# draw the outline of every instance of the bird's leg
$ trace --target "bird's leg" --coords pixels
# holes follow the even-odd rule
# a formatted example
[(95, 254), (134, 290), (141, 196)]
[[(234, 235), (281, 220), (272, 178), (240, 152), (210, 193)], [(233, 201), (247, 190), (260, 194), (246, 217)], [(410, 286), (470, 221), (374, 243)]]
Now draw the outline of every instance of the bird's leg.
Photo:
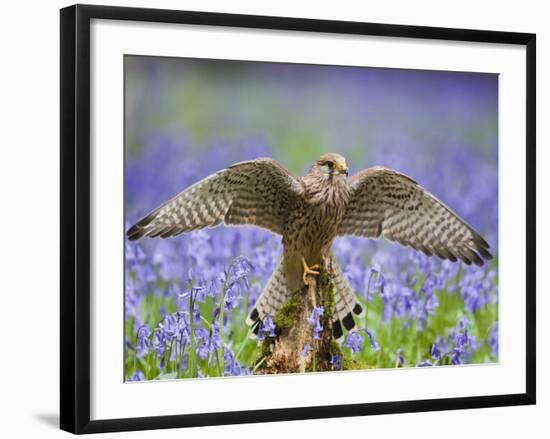
[(321, 273), (318, 271), (316, 271), (320, 269), (320, 267), (318, 264), (312, 265), (310, 268), (307, 264), (304, 257), (302, 257), (303, 271), (303, 281), (305, 285), (308, 285), (307, 279), (307, 275), (318, 275)]
[(335, 265), (333, 263), (333, 257), (330, 257), (329, 262), (329, 271), (330, 273), (332, 278), (336, 276), (337, 272)]

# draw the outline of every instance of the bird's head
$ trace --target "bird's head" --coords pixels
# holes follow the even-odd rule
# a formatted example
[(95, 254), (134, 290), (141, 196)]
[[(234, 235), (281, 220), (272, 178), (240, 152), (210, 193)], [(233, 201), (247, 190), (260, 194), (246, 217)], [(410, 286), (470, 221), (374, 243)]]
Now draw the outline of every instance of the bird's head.
[(320, 176), (330, 181), (339, 181), (345, 179), (348, 174), (348, 169), (345, 158), (341, 155), (336, 153), (328, 153), (323, 155), (317, 160), (314, 163), (311, 172), (318, 176)]

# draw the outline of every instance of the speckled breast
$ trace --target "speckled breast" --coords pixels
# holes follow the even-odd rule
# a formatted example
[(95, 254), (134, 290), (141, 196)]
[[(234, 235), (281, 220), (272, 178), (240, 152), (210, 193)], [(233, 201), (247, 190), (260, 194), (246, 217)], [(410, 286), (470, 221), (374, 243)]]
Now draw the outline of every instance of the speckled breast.
[(338, 227), (343, 215), (343, 210), (335, 206), (319, 205), (312, 205), (305, 202), (295, 210), (290, 216), (288, 224), (283, 239), (283, 244), (285, 248), (285, 252), (298, 253), (312, 263), (318, 263), (319, 259), (327, 255), (333, 240), (336, 236)]

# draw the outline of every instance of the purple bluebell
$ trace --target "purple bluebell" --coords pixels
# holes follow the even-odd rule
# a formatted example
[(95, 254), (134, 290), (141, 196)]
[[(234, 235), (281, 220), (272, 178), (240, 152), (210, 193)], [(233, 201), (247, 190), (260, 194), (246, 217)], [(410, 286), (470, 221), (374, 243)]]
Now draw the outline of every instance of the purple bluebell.
[(164, 334), (160, 329), (156, 328), (153, 333), (151, 344), (156, 356), (160, 357), (164, 356), (165, 348), (165, 338)]
[(380, 350), (380, 346), (379, 345), (375, 339), (374, 335), (372, 331), (367, 329), (364, 329), (364, 331), (367, 335), (369, 339), (371, 346), (375, 352), (379, 351)]
[(396, 356), (397, 360), (396, 361), (396, 367), (402, 366), (406, 365), (406, 361), (403, 354), (403, 350), (404, 349), (400, 348), (396, 351)]
[(263, 324), (263, 328), (266, 333), (267, 331), (267, 333), (269, 337), (274, 337), (276, 336), (275, 331), (276, 327), (271, 316), (268, 316), (264, 319)]
[(426, 359), (417, 364), (417, 367), (420, 367), (433, 366), (432, 362), (430, 360)]
[(324, 313), (324, 308), (320, 306), (318, 307), (314, 307), (310, 314), (308, 318), (308, 322), (313, 328), (313, 340), (320, 340), (320, 333), (323, 329), (323, 328), (320, 322), (320, 318)]
[(137, 356), (140, 357), (147, 355), (149, 348), (149, 338), (151, 333), (150, 329), (148, 325), (141, 325), (137, 332)]
[(489, 331), (488, 338), (488, 343), (491, 349), (491, 353), (494, 357), (498, 357), (499, 350), (498, 335), (498, 322), (495, 322), (491, 327)]
[(344, 346), (348, 348), (354, 353), (355, 353), (359, 352), (362, 348), (363, 340), (363, 336), (357, 331), (353, 331), (348, 334), (346, 338)]
[(342, 357), (339, 355), (333, 355), (330, 360), (330, 364), (334, 366), (332, 367), (336, 370), (341, 370), (342, 368)]
[(457, 324), (449, 334), (450, 342), (452, 346), (450, 354), (451, 363), (454, 365), (466, 363), (471, 355), (473, 350), (476, 346), (475, 338), (470, 334), (470, 322), (465, 316), (459, 320)]
[(241, 365), (235, 358), (233, 353), (229, 347), (224, 347), (224, 351), (223, 355), (224, 361), (224, 374), (230, 376), (235, 376), (246, 375), (250, 374), (249, 368)]
[(128, 381), (132, 382), (139, 381), (143, 381), (144, 379), (144, 375), (142, 371), (138, 369), (139, 370), (136, 370), (128, 380)]
[(444, 340), (442, 336), (439, 336), (436, 340), (432, 345), (430, 350), (430, 354), (432, 358), (436, 361), (441, 360), (443, 356), (447, 355), (448, 349)]

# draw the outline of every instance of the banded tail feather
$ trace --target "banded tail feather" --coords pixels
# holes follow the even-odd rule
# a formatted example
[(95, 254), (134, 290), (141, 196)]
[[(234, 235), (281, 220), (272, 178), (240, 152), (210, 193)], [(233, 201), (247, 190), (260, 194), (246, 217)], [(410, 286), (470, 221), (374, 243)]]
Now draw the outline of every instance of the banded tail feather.
[(252, 328), (251, 336), (256, 337), (260, 328), (260, 323), (268, 316), (274, 317), (278, 310), (279, 311), (290, 296), (290, 292), (286, 282), (286, 278), (283, 266), (282, 257), (269, 279), (260, 296), (257, 300), (254, 307), (246, 319), (246, 324)]
[[(268, 316), (274, 317), (288, 299), (291, 293), (287, 287), (283, 264), (281, 259), (257, 301), (254, 307), (248, 315), (246, 322), (252, 329), (251, 336), (254, 337), (258, 334), (261, 322)], [(349, 285), (336, 261), (332, 258), (333, 281), (334, 285), (335, 303), (333, 314), (333, 335), (335, 339), (340, 339), (343, 335), (343, 328), (350, 332), (355, 326), (353, 315), (361, 317), (365, 314), (362, 306), (357, 300), (355, 294)]]
[(332, 255), (332, 265), (335, 301), (333, 317), (333, 334), (335, 339), (340, 339), (343, 335), (343, 328), (350, 332), (355, 326), (355, 322), (353, 315), (360, 317), (364, 317), (364, 310), (362, 306), (358, 301), (355, 294), (349, 285), (341, 269)]

